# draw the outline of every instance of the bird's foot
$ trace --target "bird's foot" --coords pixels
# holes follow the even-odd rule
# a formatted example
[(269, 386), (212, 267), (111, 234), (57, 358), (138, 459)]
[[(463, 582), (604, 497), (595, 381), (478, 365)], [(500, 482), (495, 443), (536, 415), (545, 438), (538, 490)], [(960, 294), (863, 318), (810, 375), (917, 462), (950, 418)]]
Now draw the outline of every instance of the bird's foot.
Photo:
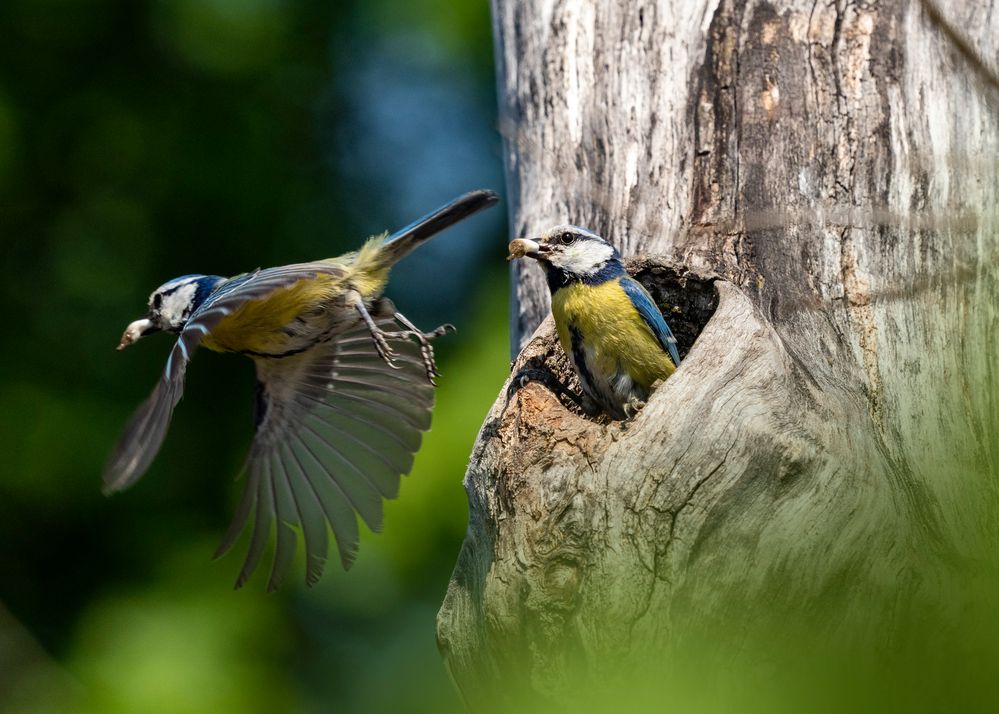
[(442, 325), (429, 332), (424, 332), (418, 328), (402, 314), (396, 311), (391, 301), (386, 298), (380, 298), (371, 303), (371, 308), (379, 318), (390, 316), (405, 329), (394, 331), (385, 330), (377, 325), (358, 294), (354, 294), (353, 303), (367, 326), (379, 355), (390, 368), (401, 369), (394, 359), (399, 355), (390, 347), (389, 340), (404, 340), (415, 339), (420, 346), (421, 359), (429, 382), (436, 387), (436, 377), (441, 376), (436, 364), (431, 341), (455, 329), (453, 325), (448, 324)]
[(420, 346), (421, 357), (428, 379), (432, 385), (436, 386), (436, 378), (441, 376), (436, 364), (434, 352), (431, 341), (450, 332), (455, 332), (456, 328), (450, 324), (441, 325), (429, 332), (425, 332), (419, 329), (401, 313), (396, 313), (394, 317), (406, 330), (385, 334), (401, 339), (415, 339)]
[(402, 369), (393, 359), (399, 355), (394, 351), (388, 343), (388, 339), (393, 337), (393, 333), (383, 331), (376, 327), (371, 333), (375, 347), (379, 355), (388, 366), (393, 369)]
[(646, 401), (633, 394), (625, 403), (623, 406), (623, 411), (625, 415), (625, 418), (630, 418), (636, 415), (638, 411), (639, 411), (646, 406)]

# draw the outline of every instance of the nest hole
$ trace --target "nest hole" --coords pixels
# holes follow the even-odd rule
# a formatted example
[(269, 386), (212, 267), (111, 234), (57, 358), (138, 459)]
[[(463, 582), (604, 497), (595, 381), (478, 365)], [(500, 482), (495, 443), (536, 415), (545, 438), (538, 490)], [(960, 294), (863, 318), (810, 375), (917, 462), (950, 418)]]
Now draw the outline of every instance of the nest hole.
[(639, 258), (626, 262), (627, 269), (650, 293), (676, 337), (681, 358), (685, 358), (696, 340), (718, 307), (719, 297), (714, 284), (719, 277), (713, 274), (701, 274), (681, 266), (675, 266), (650, 258)]

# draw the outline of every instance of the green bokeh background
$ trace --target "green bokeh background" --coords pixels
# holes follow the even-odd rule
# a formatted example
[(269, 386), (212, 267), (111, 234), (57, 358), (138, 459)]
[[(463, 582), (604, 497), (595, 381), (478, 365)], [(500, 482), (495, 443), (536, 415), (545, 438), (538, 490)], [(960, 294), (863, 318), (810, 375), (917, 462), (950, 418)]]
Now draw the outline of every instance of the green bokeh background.
[(193, 272), (232, 274), (257, 267), (327, 257), (352, 249), (367, 235), (403, 225), (465, 190), (502, 185), (488, 9), (485, 0), (301, 0), (6, 0), (0, 4), (0, 245), (6, 277), (0, 284), (5, 339), (0, 361), (0, 454), (0, 711), (231, 711), (444, 712), (460, 710), (435, 648), (434, 623), (464, 533), (467, 507), (461, 480), (475, 432), (508, 371), (504, 208), (495, 209), (438, 238), (398, 268), (388, 293), (411, 319), (426, 327), (453, 321), (459, 331), (438, 342), (442, 377), (433, 427), (397, 500), (387, 505), (383, 534), (364, 533), (359, 559), (349, 574), (331, 567), (317, 588), (304, 588), (302, 567), (277, 595), (264, 595), (265, 573), (233, 593), (240, 554), (211, 561), (238, 496), (237, 474), (251, 437), (252, 364), (235, 356), (198, 353), (166, 444), (151, 470), (134, 489), (109, 499), (99, 493), (101, 467), (127, 417), (154, 385), (171, 341), (160, 334), (119, 355), (113, 350), (124, 325), (142, 314), (148, 293), (167, 278)]

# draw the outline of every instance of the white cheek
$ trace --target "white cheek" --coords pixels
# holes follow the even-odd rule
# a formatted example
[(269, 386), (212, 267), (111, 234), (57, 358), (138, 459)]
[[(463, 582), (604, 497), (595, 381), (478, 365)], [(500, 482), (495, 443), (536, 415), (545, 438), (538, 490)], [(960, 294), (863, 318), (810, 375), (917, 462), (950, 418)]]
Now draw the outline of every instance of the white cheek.
[(572, 272), (579, 274), (586, 274), (595, 271), (607, 261), (612, 255), (612, 248), (601, 243), (585, 242), (568, 247), (563, 254), (563, 266)]
[(161, 308), (160, 315), (167, 324), (174, 325), (178, 324), (184, 319), (184, 314), (191, 303), (197, 289), (196, 283), (191, 283), (180, 288), (165, 298)]

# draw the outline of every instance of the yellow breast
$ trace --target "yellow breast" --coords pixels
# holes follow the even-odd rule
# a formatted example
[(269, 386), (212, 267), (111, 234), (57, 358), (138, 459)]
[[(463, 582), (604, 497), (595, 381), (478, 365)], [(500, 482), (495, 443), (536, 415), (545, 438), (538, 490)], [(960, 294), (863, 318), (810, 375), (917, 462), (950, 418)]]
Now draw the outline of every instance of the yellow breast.
[(559, 289), (552, 297), (552, 311), (557, 326), (560, 342), (567, 354), (571, 354), (572, 346), (571, 330), (577, 330), (592, 355), (591, 361), (601, 373), (611, 375), (623, 369), (637, 383), (647, 388), (659, 379), (665, 379), (673, 373), (675, 366), (618, 282), (614, 280), (595, 286), (575, 284)]
[(270, 354), (278, 354), (289, 348), (290, 335), (286, 329), (296, 318), (310, 314), (327, 306), (342, 289), (342, 279), (328, 274), (320, 274), (314, 278), (301, 280), (288, 287), (279, 289), (258, 300), (248, 301), (220, 321), (212, 331), (202, 339), (202, 344), (210, 349), (217, 351), (252, 352)]

